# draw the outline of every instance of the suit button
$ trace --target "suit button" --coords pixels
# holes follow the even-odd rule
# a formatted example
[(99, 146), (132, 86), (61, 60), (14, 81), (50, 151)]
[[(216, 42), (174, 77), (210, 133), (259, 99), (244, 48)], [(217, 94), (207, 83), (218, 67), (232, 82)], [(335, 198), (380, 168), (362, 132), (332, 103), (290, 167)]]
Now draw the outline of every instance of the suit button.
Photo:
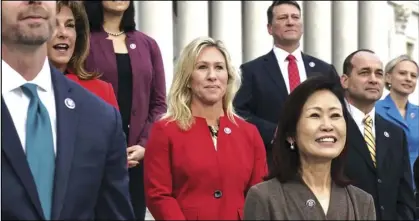
[(132, 115), (135, 116), (136, 116), (136, 110), (132, 110)]
[(382, 183), (382, 180), (380, 179), (377, 180), (378, 183)]
[(222, 197), (222, 191), (218, 190), (217, 189), (214, 193), (214, 197), (217, 198), (217, 199)]
[(380, 206), (380, 210), (384, 210), (384, 206)]

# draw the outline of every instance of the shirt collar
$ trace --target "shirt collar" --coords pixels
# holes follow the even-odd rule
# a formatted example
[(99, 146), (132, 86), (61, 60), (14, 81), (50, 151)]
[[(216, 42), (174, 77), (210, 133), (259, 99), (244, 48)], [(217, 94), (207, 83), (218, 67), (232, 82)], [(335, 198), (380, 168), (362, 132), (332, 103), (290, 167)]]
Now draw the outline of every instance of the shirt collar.
[(372, 120), (372, 124), (375, 125), (375, 107), (367, 114), (365, 114), (360, 110), (354, 106), (352, 104), (348, 103), (348, 109), (352, 117), (356, 123), (358, 125), (362, 125), (364, 124), (364, 120), (367, 115), (369, 115), (370, 116)]
[[(279, 62), (285, 62), (287, 57), (290, 53), (274, 45), (273, 50), (276, 57)], [(296, 50), (291, 53), (296, 59), (297, 63), (299, 61), (303, 61), (302, 59), (302, 55), (301, 46), (299, 46)]]
[(51, 75), (51, 71), (49, 62), (46, 57), (44, 64), (41, 70), (38, 74), (32, 81), (28, 81), (25, 79), (16, 71), (8, 64), (2, 59), (2, 81), (7, 83), (2, 84), (2, 94), (10, 92), (18, 88), (27, 83), (32, 83), (37, 85), (41, 89), (48, 92), (53, 90), (52, 86)]

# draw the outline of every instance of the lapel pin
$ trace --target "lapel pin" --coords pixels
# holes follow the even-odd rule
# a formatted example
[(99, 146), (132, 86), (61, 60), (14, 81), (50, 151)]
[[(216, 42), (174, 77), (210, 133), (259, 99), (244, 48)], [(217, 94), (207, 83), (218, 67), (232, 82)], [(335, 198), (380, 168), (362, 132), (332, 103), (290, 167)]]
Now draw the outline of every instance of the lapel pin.
[(66, 106), (70, 109), (74, 109), (75, 107), (75, 103), (72, 99), (68, 98), (66, 98), (64, 102)]
[(390, 136), (388, 132), (386, 130), (384, 133), (384, 136), (388, 138)]
[(315, 65), (315, 63), (313, 62), (309, 62), (309, 66), (312, 67), (316, 66)]
[(135, 49), (136, 48), (136, 44), (132, 43), (131, 45), (130, 43), (130, 48), (133, 49)]
[(314, 207), (316, 204), (314, 200), (312, 199), (310, 199), (306, 201), (306, 206), (310, 207)]
[(231, 133), (231, 129), (227, 127), (225, 129), (224, 127), (224, 131), (226, 134), (230, 134)]
[(411, 113), (410, 116), (412, 119), (415, 117), (415, 113)]

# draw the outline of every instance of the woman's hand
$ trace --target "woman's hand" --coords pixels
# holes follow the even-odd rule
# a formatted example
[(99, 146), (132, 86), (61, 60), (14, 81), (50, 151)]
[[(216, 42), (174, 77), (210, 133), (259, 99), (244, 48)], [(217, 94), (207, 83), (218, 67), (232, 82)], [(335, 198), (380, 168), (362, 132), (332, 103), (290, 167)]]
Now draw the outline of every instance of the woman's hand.
[(137, 166), (142, 159), (144, 158), (145, 148), (139, 145), (135, 145), (127, 148), (127, 153), (128, 167), (131, 168)]

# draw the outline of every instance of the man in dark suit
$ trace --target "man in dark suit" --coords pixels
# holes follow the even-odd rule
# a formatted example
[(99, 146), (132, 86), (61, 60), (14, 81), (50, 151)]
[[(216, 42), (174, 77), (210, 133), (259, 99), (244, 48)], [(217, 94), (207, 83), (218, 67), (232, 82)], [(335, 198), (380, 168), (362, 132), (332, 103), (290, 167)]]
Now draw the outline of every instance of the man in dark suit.
[(48, 61), (46, 42), (53, 32), (55, 27), (56, 1), (8, 1), (2, 3), (2, 97), (1, 101), (2, 115), (1, 179), (2, 183), (1, 193), (2, 199), (1, 215), (4, 220), (132, 220), (134, 217), (129, 198), (126, 146), (121, 124), (121, 118), (117, 110), (63, 75), (57, 70), (51, 67)]
[(271, 150), (270, 145), (279, 119), (279, 115), (282, 105), (290, 92), (301, 82), (310, 77), (321, 74), (329, 76), (339, 81), (335, 68), (331, 65), (319, 59), (303, 53), (299, 43), (303, 32), (303, 28), (300, 5), (295, 1), (274, 1), (267, 11), (268, 25), (267, 24), (269, 34), (273, 36), (274, 42), (273, 49), (267, 54), (241, 65), (242, 77), (243, 78), (242, 85), (236, 96), (234, 103), (235, 108), (238, 114), (250, 122), (256, 125), (261, 135), (267, 150), (267, 155), (268, 165), (271, 165)]
[(341, 80), (343, 88), (346, 90), (348, 105), (351, 116), (348, 123), (348, 131), (347, 133), (348, 141), (347, 159), (345, 167), (346, 175), (352, 180), (354, 185), (373, 195), (377, 216), (377, 220), (413, 220), (415, 204), (411, 180), (411, 171), (408, 154), (406, 137), (402, 129), (381, 117), (375, 113), (375, 102), (381, 98), (384, 86), (384, 81), (383, 64), (375, 53), (369, 50), (362, 49), (354, 52), (347, 57), (344, 62), (343, 73)]
[[(416, 188), (417, 187), (419, 187), (419, 162), (418, 160), (419, 158), (416, 158), (416, 159), (413, 166), (414, 180)], [(416, 206), (416, 216), (418, 219), (419, 215), (419, 196), (417, 190), (417, 188), (415, 192)]]

